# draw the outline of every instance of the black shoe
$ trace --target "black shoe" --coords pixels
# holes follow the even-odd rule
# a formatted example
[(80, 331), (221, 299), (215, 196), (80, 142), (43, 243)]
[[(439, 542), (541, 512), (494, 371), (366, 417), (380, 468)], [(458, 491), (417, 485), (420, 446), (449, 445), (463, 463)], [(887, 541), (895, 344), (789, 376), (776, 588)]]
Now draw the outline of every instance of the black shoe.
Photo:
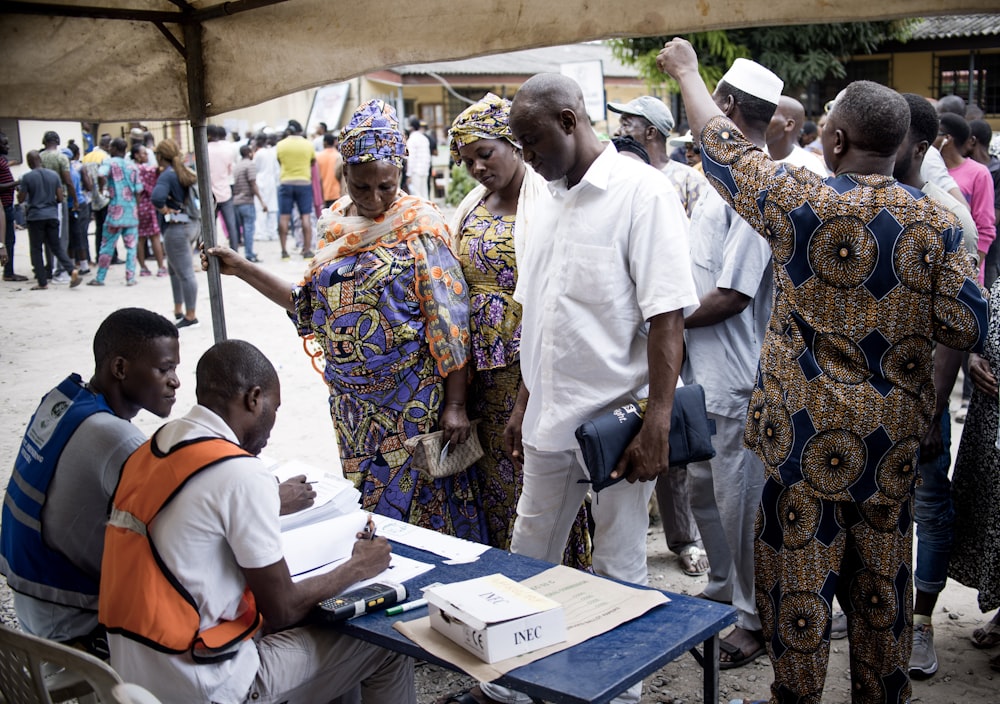
[(9, 282), (23, 282), (28, 281), (28, 277), (22, 275), (14, 274), (9, 275), (4, 275), (2, 280)]
[(193, 319), (188, 319), (184, 318), (177, 322), (175, 326), (179, 329), (186, 328), (192, 328), (199, 327), (200, 324), (197, 318)]

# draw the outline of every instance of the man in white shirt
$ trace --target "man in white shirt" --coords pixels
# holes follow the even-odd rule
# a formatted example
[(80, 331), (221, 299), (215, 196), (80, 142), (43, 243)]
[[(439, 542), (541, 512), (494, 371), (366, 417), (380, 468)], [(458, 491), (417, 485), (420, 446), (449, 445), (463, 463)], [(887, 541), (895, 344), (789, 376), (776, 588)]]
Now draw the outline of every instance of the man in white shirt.
[(766, 148), (773, 161), (783, 162), (795, 167), (804, 167), (825, 178), (830, 175), (821, 157), (802, 148), (798, 143), (805, 120), (804, 108), (799, 101), (788, 96), (781, 96), (765, 134)]
[[(279, 492), (273, 476), (256, 456), (266, 444), (280, 403), (280, 387), (275, 369), (259, 350), (246, 342), (231, 339), (211, 347), (199, 361), (196, 372), (198, 404), (184, 417), (165, 425), (130, 457), (123, 468), (106, 534), (98, 618), (108, 629), (112, 665), (126, 680), (146, 687), (164, 703), (329, 702), (359, 687), (364, 703), (416, 704), (412, 660), (325, 627), (297, 626), (318, 602), (382, 571), (389, 565), (390, 549), (386, 540), (359, 533), (350, 559), (327, 574), (293, 583), (283, 556), (279, 524)], [(235, 637), (213, 648), (220, 628), (239, 626)], [(152, 550), (135, 550), (136, 535), (147, 534)], [(263, 617), (269, 634), (252, 637), (254, 624)], [(136, 507), (152, 512), (154, 518), (138, 519)], [(183, 618), (193, 608), (192, 629)], [(171, 497), (152, 503), (146, 496)]]
[(268, 135), (262, 132), (255, 137), (253, 161), (257, 172), (257, 183), (266, 211), (259, 203), (257, 209), (257, 218), (255, 230), (255, 239), (272, 241), (278, 239), (278, 200), (277, 195), (280, 178), (280, 166), (277, 160), (274, 147), (270, 144)]
[[(647, 506), (657, 477), (668, 470), (670, 414), (682, 356), (683, 308), (697, 302), (690, 271), (686, 215), (667, 177), (601, 143), (591, 128), (580, 88), (572, 79), (558, 74), (540, 74), (526, 81), (513, 100), (509, 123), (523, 150), (525, 161), (550, 182), (551, 200), (533, 214), (529, 222), (514, 298), (524, 305), (522, 328), (522, 388), (504, 439), (515, 461), (524, 462), (524, 481), (510, 550), (557, 563), (586, 488), (587, 472), (573, 431), (586, 420), (648, 395), (643, 428), (624, 454), (612, 474), (628, 480), (604, 489), (592, 506), (596, 527), (593, 556), (595, 572), (639, 585), (647, 582), (646, 554)], [(616, 701), (638, 702), (641, 684), (622, 694)]]
[(406, 171), (408, 192), (425, 200), (429, 198), (428, 187), (428, 178), (431, 167), (431, 156), (430, 141), (422, 129), (418, 118), (414, 115), (410, 120), (411, 131), (407, 139), (407, 164)]

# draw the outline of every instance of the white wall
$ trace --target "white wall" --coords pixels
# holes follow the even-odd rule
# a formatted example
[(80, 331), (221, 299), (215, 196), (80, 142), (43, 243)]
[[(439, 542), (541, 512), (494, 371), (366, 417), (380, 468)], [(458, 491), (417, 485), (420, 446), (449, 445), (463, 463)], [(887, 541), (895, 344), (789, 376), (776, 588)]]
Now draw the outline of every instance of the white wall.
[[(45, 133), (50, 130), (57, 132), (61, 140), (61, 146), (67, 145), (70, 139), (74, 139), (80, 147), (82, 153), (85, 149), (82, 136), (81, 122), (46, 121), (18, 120), (18, 128), (22, 154), (22, 161), (26, 159), (25, 155), (31, 150), (43, 150), (42, 138)], [(25, 163), (10, 166), (16, 180), (28, 169)]]

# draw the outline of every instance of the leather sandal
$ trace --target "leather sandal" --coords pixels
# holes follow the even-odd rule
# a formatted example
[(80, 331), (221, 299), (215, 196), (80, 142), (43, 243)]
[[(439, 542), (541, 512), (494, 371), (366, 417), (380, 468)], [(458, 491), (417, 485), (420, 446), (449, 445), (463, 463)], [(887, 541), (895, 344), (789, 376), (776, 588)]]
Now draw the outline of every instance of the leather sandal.
[(702, 576), (708, 573), (710, 566), (707, 557), (707, 553), (701, 548), (696, 545), (692, 544), (682, 549), (678, 554), (678, 559), (683, 573), (688, 576), (693, 577), (697, 577)]

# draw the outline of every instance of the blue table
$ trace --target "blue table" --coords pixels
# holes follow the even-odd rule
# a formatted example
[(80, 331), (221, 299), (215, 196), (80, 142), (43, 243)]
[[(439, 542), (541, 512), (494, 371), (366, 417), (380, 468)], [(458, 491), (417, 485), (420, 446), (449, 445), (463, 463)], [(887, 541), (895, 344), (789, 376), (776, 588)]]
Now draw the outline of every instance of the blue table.
[[(690, 650), (704, 668), (704, 701), (708, 704), (717, 704), (719, 696), (719, 631), (736, 622), (736, 612), (732, 607), (688, 596), (667, 593), (671, 601), (607, 633), (509, 672), (497, 682), (539, 699), (558, 704), (604, 704), (629, 687)], [(406, 585), (411, 599), (419, 597), (421, 587), (434, 582), (450, 583), (499, 572), (519, 581), (550, 568), (549, 563), (491, 548), (474, 563), (448, 566), (436, 555), (395, 543), (392, 548), (398, 554), (435, 565), (434, 569), (410, 581)], [(391, 627), (395, 621), (421, 618), (427, 615), (426, 609), (418, 609), (392, 617), (379, 612), (350, 620), (341, 626), (350, 635), (395, 651), (452, 669), (456, 667), (430, 654)], [(704, 643), (702, 654), (694, 648)]]

